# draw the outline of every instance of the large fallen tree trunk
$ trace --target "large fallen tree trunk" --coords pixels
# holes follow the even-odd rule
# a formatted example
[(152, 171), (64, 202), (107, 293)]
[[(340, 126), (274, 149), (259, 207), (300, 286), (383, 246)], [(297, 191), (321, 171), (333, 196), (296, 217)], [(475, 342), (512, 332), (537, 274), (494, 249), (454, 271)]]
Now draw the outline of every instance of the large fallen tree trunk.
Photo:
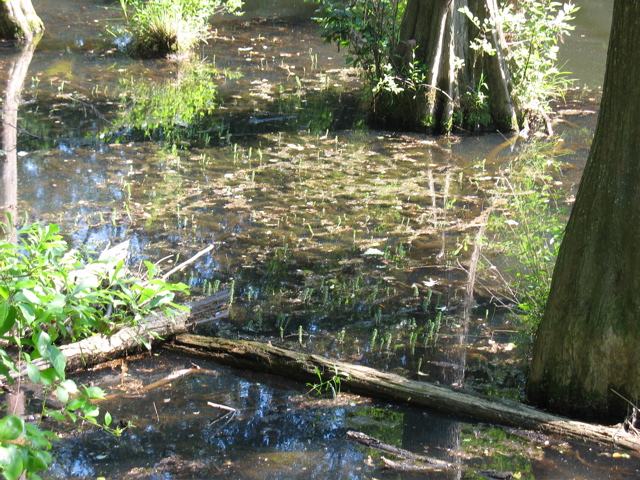
[[(66, 371), (70, 372), (109, 361), (157, 344), (165, 339), (174, 335), (186, 332), (195, 325), (222, 319), (228, 316), (229, 300), (229, 291), (223, 291), (194, 303), (190, 306), (188, 311), (176, 310), (174, 316), (170, 317), (163, 314), (147, 317), (144, 321), (133, 327), (124, 328), (111, 335), (98, 335), (70, 344), (59, 347), (66, 359)], [(36, 360), (32, 363), (42, 369), (49, 367), (48, 361)], [(14, 377), (27, 375), (26, 367)]]
[(443, 412), (471, 418), (478, 421), (545, 432), (603, 444), (614, 445), (640, 452), (640, 436), (626, 431), (623, 426), (611, 427), (588, 424), (553, 415), (515, 402), (456, 390), (423, 382), (414, 381), (391, 373), (382, 372), (368, 367), (341, 362), (316, 355), (305, 354), (257, 342), (206, 337), (187, 334), (177, 335), (172, 344), (166, 344), (165, 348), (212, 358), (228, 365), (282, 375), (313, 383), (318, 382), (318, 372), (322, 375), (323, 381), (330, 381), (339, 375), (342, 387), (355, 393), (407, 403)]

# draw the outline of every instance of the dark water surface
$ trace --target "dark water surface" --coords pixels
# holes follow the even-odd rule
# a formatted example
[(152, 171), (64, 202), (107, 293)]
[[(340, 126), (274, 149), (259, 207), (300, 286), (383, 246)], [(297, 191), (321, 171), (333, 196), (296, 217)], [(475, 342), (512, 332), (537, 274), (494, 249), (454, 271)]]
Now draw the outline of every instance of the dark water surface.
[[(216, 280), (236, 293), (230, 320), (208, 327), (203, 333), (265, 340), (426, 380), (483, 390), (488, 383), (518, 397), (524, 373), (505, 364), (513, 355), (509, 320), (489, 302), (489, 294), (477, 286), (473, 309), (463, 309), (470, 251), (454, 255), (465, 235), (473, 235), (499, 175), (520, 150), (501, 135), (444, 138), (353, 128), (358, 80), (355, 72), (344, 70), (344, 56), (318, 38), (309, 3), (247, 1), (245, 16), (215, 20), (216, 37), (198, 52), (198, 65), (217, 70), (216, 124), (197, 127), (208, 141), (173, 150), (136, 138), (136, 132), (119, 126), (119, 106), (131, 83), (157, 87), (180, 82), (194, 65), (171, 61), (134, 61), (118, 53), (105, 30), (120, 14), (109, 2), (34, 1), (48, 28), (34, 55), (20, 113), (21, 128), (46, 138), (20, 134), (19, 210), (33, 219), (60, 223), (74, 245), (97, 249), (130, 238), (133, 261), (174, 256), (164, 267), (187, 258), (212, 243), (217, 247), (173, 280), (191, 284), (195, 295), (208, 294)], [(78, 381), (93, 381), (113, 395), (104, 405), (116, 419), (136, 425), (119, 440), (94, 430), (68, 436), (56, 446), (56, 464), (45, 478), (417, 478), (417, 474), (380, 471), (380, 454), (346, 442), (346, 430), (358, 430), (405, 449), (481, 469), (512, 470), (524, 478), (636, 478), (639, 458), (616, 458), (612, 449), (523, 437), (516, 433), (419, 410), (343, 395), (334, 400), (305, 395), (310, 388), (277, 377), (236, 370), (164, 351), (79, 376)], [(584, 84), (597, 88), (603, 76), (609, 2), (584, 2), (580, 24), (567, 44), (571, 49), (569, 65)], [(560, 105), (565, 121), (557, 127), (564, 140), (563, 181), (570, 196), (585, 160), (594, 126), (597, 91), (573, 92), (577, 102)], [(163, 384), (170, 372), (191, 367), (194, 362), (203, 370)], [(429, 478), (474, 478), (471, 473), (430, 472)], [(226, 417), (208, 401), (237, 409)]]

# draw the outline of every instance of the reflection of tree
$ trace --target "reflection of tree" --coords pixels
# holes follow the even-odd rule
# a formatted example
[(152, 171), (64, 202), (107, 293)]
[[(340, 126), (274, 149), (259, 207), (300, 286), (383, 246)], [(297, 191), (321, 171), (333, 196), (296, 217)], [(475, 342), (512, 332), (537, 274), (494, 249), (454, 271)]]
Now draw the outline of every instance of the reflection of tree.
[[(20, 53), (9, 61), (6, 69), (8, 76), (0, 120), (0, 179), (2, 186), (0, 197), (0, 211), (11, 213), (15, 217), (17, 210), (17, 132), (18, 110), (20, 99), (20, 95), (32, 57), (40, 37), (20, 47)], [(6, 216), (2, 215), (3, 221)]]
[[(492, 207), (484, 210), (476, 220), (481, 225), (473, 241), (474, 245), (469, 262), (467, 277), (462, 304), (462, 310), (459, 320), (460, 325), (454, 336), (455, 342), (446, 349), (443, 359), (443, 368), (435, 380), (445, 385), (457, 387), (464, 387), (467, 356), (469, 325), (471, 318), (471, 311), (474, 304), (474, 292), (476, 284), (476, 277), (486, 226)], [(405, 414), (403, 436), (403, 448), (412, 451), (421, 451), (424, 445), (438, 446), (444, 450), (455, 452), (462, 450), (462, 431), (463, 425), (459, 419), (437, 415), (428, 415), (415, 412)], [(431, 181), (431, 189), (434, 207), (436, 200), (434, 185)], [(448, 186), (444, 190), (444, 203), (447, 204)], [(462, 478), (462, 472), (456, 472), (454, 478)], [(455, 461), (455, 458), (443, 458), (448, 461)], [(444, 252), (444, 235), (442, 250)]]
[(126, 97), (120, 114), (114, 125), (118, 133), (110, 132), (110, 141), (116, 141), (123, 135), (139, 134), (171, 144), (182, 144), (197, 141), (208, 145), (210, 135), (219, 129), (216, 125), (207, 124), (207, 115), (214, 111), (217, 86), (216, 81), (216, 71), (202, 61), (192, 60), (176, 64), (177, 74), (175, 78), (164, 81), (150, 81), (140, 78), (123, 81)]

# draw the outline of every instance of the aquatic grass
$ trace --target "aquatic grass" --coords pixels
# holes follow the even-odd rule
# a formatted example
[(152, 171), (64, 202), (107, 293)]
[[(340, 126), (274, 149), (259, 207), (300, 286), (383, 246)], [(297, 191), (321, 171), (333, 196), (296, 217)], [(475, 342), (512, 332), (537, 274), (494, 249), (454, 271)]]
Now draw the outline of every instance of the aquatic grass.
[(562, 204), (567, 195), (563, 184), (554, 180), (560, 173), (556, 159), (550, 154), (555, 150), (547, 143), (539, 142), (530, 145), (515, 159), (510, 163), (508, 176), (503, 173), (498, 179), (494, 202), (500, 205), (499, 213), (490, 217), (489, 230), (495, 235), (491, 246), (512, 261), (511, 266), (500, 271), (492, 267), (493, 272), (498, 271), (504, 287), (502, 294), (507, 298), (517, 319), (525, 327), (521, 338), (523, 343), (529, 343), (542, 317), (551, 281), (553, 270), (562, 239), (567, 216), (566, 209)]
[(340, 395), (341, 382), (342, 378), (348, 379), (350, 376), (346, 373), (338, 370), (337, 366), (334, 366), (334, 370), (330, 377), (325, 380), (319, 369), (315, 366), (315, 373), (318, 379), (316, 383), (306, 383), (307, 386), (312, 387), (307, 394), (314, 393), (321, 396), (323, 392), (331, 392), (332, 398), (336, 398)]

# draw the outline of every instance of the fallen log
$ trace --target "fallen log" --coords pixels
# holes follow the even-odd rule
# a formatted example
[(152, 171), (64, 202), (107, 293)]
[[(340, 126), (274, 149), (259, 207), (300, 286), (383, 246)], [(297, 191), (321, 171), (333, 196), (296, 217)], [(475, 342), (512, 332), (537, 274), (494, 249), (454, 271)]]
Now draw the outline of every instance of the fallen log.
[[(193, 326), (214, 320), (218, 320), (228, 317), (229, 301), (229, 291), (223, 291), (194, 303), (190, 306), (188, 311), (176, 310), (174, 315), (170, 317), (162, 313), (148, 317), (135, 326), (124, 328), (111, 335), (97, 335), (74, 343), (61, 346), (60, 349), (66, 358), (66, 371), (70, 372), (89, 367), (121, 357), (156, 345), (168, 337), (189, 331)], [(36, 360), (32, 363), (41, 370), (50, 366), (48, 361)], [(13, 377), (15, 378), (27, 375), (26, 367)]]
[(408, 379), (395, 374), (379, 371), (372, 368), (329, 359), (316, 355), (301, 353), (258, 342), (215, 338), (186, 334), (180, 334), (164, 347), (173, 350), (211, 358), (228, 365), (287, 376), (306, 382), (317, 383), (319, 371), (323, 381), (330, 382), (339, 375), (341, 387), (354, 393), (406, 403), (473, 419), (477, 421), (538, 431), (606, 445), (612, 445), (640, 452), (640, 436), (625, 431), (621, 425), (611, 427), (580, 422), (557, 416), (512, 401), (481, 395)]

